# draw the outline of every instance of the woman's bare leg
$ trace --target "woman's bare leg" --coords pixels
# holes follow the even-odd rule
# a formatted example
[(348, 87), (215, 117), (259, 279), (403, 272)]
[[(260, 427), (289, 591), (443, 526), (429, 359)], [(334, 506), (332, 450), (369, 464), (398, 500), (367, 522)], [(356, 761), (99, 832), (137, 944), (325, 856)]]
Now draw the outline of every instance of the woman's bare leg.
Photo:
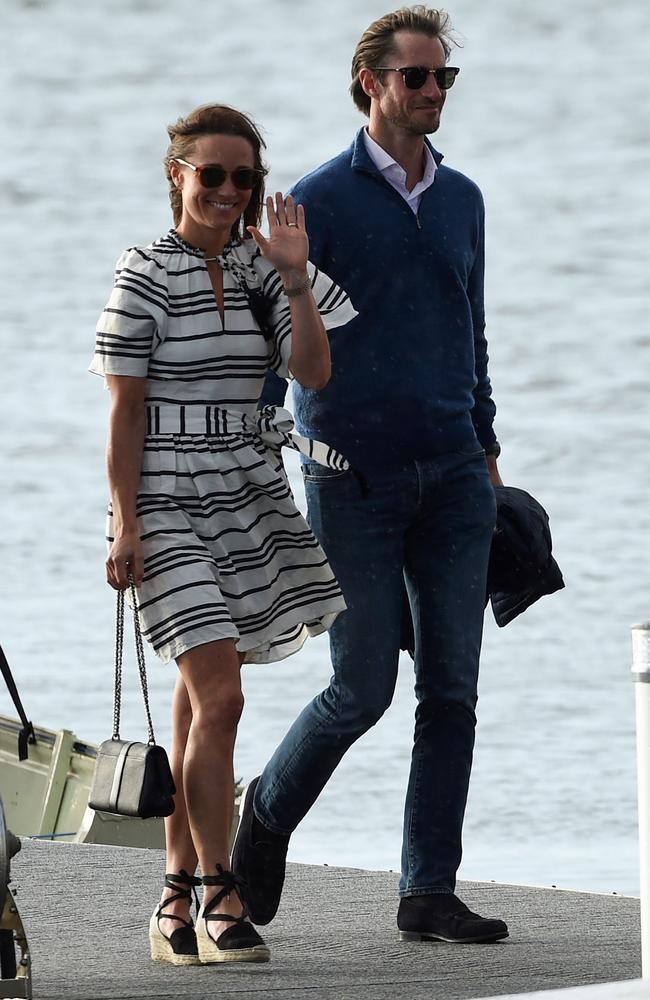
[[(192, 839), (203, 874), (216, 874), (216, 866), (220, 865), (226, 870), (230, 868), (229, 835), (233, 812), (234, 790), (233, 756), (237, 728), (243, 707), (240, 670), (241, 659), (232, 640), (220, 640), (198, 646), (181, 655), (177, 661), (186, 689), (192, 713), (183, 760), (183, 785), (187, 816)], [(219, 904), (213, 912), (223, 912), (238, 916), (244, 911), (239, 898), (234, 893)], [(205, 886), (203, 899), (206, 904), (221, 890), (218, 886)], [(216, 922), (213, 926), (213, 937), (217, 937), (229, 924)]]
[[(183, 763), (188, 736), (192, 720), (192, 711), (185, 684), (179, 672), (177, 677), (172, 702), (172, 736), (169, 760), (176, 789), (174, 813), (165, 819), (166, 861), (166, 872), (179, 874), (182, 869), (193, 876), (197, 866), (197, 855), (192, 839), (187, 813), (183, 784)], [(165, 907), (165, 914), (173, 914), (187, 921), (190, 919), (191, 900), (179, 899)], [(159, 925), (162, 933), (168, 937), (177, 929), (182, 926), (178, 921), (161, 918)], [(178, 893), (177, 889), (164, 888), (160, 902)]]

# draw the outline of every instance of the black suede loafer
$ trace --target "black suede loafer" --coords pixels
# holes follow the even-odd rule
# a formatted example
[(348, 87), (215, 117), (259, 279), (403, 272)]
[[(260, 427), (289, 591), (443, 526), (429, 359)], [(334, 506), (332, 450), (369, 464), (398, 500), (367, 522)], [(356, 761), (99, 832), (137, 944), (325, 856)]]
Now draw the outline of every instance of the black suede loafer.
[(439, 894), (401, 897), (397, 918), (400, 939), (414, 941), (438, 940), (450, 943), (472, 943), (493, 942), (508, 937), (509, 932), (506, 923), (502, 920), (484, 918), (474, 913), (454, 894)]
[(241, 889), (244, 904), (253, 923), (259, 925), (265, 925), (273, 919), (279, 906), (284, 882), (289, 836), (275, 833), (266, 829), (255, 816), (253, 809), (253, 798), (259, 775), (244, 789), (240, 806), (240, 819), (232, 851), (232, 870), (244, 883)]

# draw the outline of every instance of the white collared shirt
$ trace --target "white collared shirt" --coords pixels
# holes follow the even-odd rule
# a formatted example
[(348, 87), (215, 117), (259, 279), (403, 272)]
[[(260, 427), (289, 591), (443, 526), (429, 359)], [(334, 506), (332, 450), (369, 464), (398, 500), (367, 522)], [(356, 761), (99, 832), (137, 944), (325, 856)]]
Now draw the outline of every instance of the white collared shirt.
[(376, 142), (369, 135), (367, 129), (363, 129), (363, 138), (367, 152), (382, 175), (404, 199), (413, 212), (417, 215), (422, 195), (427, 188), (434, 182), (437, 164), (428, 145), (424, 143), (425, 165), (422, 180), (417, 183), (412, 190), (408, 191), (406, 184), (407, 173), (402, 166), (398, 163)]

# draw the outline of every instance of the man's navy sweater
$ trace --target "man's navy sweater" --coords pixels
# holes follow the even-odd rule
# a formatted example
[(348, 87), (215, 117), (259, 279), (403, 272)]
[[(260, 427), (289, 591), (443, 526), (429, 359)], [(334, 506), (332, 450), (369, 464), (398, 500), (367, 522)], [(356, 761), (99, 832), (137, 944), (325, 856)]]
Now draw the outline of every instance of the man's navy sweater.
[(334, 446), (359, 469), (429, 458), (479, 442), (484, 447), (494, 444), (493, 420), (495, 411), (487, 369), (487, 347), (484, 331), (483, 279), (484, 275), (484, 206), (479, 188), (465, 176), (439, 163), (442, 157), (433, 150), (438, 166), (433, 184), (423, 193), (417, 218), (401, 196), (385, 181), (369, 156), (360, 130), (350, 148), (295, 184), (291, 193), (305, 207), (311, 260), (347, 292), (359, 315), (346, 325), (329, 332), (332, 358), (332, 380), (319, 392), (294, 384), (295, 415), (300, 432)]

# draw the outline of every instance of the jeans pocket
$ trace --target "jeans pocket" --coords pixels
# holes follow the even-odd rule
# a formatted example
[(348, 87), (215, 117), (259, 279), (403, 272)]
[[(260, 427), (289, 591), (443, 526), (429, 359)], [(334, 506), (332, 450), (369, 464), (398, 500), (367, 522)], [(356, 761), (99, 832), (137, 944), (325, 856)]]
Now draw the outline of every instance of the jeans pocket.
[(478, 441), (469, 442), (456, 450), (456, 454), (461, 455), (468, 459), (485, 458), (485, 451)]
[(302, 473), (304, 482), (324, 483), (328, 482), (341, 481), (350, 475), (349, 470), (335, 469), (312, 462), (302, 464)]

